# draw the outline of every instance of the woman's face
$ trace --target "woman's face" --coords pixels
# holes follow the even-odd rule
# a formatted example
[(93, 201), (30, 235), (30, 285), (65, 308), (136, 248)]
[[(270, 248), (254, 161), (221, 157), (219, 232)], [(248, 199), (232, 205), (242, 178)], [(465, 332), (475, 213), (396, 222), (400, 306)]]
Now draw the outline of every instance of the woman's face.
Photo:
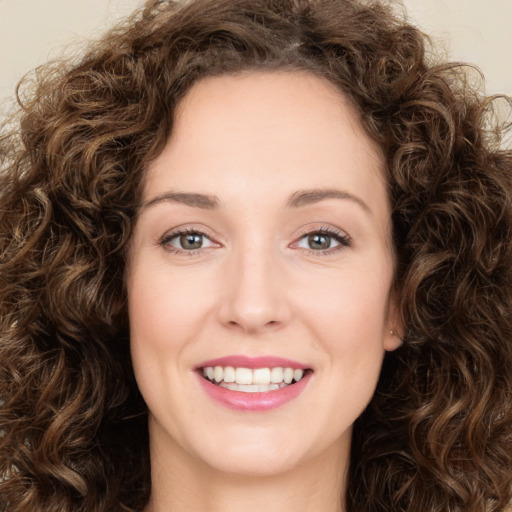
[(149, 408), (152, 457), (242, 474), (277, 474), (305, 463), (347, 460), (353, 423), (373, 396), (385, 350), (394, 350), (400, 342), (389, 330), (397, 327), (389, 298), (394, 264), (390, 244), (390, 212), (381, 154), (365, 134), (348, 102), (329, 82), (302, 72), (271, 72), (203, 79), (190, 90), (178, 109), (171, 138), (160, 156), (149, 165), (141, 209), (133, 237), (127, 281), (133, 363), (137, 382)]

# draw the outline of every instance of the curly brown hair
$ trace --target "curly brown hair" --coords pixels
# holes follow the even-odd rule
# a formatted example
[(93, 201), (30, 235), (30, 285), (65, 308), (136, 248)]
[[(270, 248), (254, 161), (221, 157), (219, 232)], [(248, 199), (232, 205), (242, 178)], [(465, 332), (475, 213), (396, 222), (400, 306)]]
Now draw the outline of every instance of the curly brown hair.
[(374, 1), (340, 0), (194, 0), (185, 2), (153, 0), (94, 45), (78, 60), (41, 69), (35, 86), (25, 94), (17, 128), (1, 138), (0, 219), (0, 511), (17, 512), (140, 511), (148, 501), (150, 482), (146, 409), (136, 387), (131, 367), (124, 277), (126, 252), (138, 206), (145, 169), (170, 137), (176, 105), (196, 81), (204, 77), (262, 69), (306, 70), (333, 82), (357, 108), (366, 131), (381, 148), (386, 159), (397, 262), (395, 288), (404, 325), (403, 346), (386, 357), (374, 399), (355, 425), (346, 510), (350, 512), (503, 512), (512, 495), (512, 152), (501, 148), (486, 123), (491, 102), (473, 89), (462, 66), (427, 59), (428, 39), (387, 5)]

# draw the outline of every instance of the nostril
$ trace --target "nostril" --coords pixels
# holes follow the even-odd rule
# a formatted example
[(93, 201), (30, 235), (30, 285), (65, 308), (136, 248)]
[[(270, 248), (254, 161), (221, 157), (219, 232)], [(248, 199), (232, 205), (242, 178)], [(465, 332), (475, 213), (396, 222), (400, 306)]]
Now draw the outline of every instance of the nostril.
[(281, 323), (275, 320), (272, 320), (265, 322), (258, 323), (260, 322), (241, 321), (231, 320), (227, 322), (227, 325), (233, 328), (240, 329), (244, 331), (251, 332), (260, 331), (258, 330), (278, 327)]

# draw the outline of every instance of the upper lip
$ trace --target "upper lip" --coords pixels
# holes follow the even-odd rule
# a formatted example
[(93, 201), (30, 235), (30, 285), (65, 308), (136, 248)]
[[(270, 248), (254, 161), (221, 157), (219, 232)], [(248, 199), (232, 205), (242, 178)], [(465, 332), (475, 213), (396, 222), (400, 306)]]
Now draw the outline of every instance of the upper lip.
[(240, 367), (252, 369), (271, 367), (290, 367), (296, 369), (309, 369), (311, 367), (295, 360), (274, 356), (258, 356), (236, 355), (229, 355), (202, 362), (196, 366), (196, 370), (207, 367), (222, 366)]

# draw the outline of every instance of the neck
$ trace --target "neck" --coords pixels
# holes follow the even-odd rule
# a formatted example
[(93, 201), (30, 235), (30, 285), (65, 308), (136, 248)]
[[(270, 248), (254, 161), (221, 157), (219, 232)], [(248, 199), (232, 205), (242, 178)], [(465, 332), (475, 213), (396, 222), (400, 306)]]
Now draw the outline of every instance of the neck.
[(334, 446), (304, 463), (278, 474), (248, 475), (223, 472), (209, 466), (185, 453), (178, 445), (174, 444), (171, 451), (152, 446), (152, 489), (150, 502), (143, 512), (188, 512), (192, 510), (207, 510), (211, 512), (262, 512), (305, 512), (313, 510), (317, 512), (344, 512), (345, 483), (348, 464), (348, 456), (346, 447)]

